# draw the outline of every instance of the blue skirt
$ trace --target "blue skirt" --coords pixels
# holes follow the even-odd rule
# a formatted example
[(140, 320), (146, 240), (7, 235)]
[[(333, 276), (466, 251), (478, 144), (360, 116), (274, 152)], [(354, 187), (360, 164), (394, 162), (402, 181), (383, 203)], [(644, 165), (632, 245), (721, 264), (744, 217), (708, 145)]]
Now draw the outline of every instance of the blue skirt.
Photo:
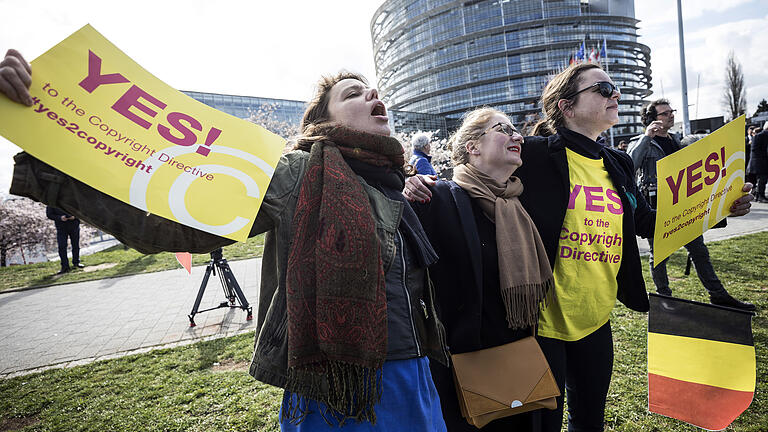
[(292, 397), (294, 402), (299, 399), (300, 406), (309, 413), (298, 426), (287, 421), (281, 421), (281, 432), (297, 432), (341, 429), (346, 432), (365, 431), (396, 431), (405, 430), (417, 432), (446, 432), (446, 427), (442, 415), (439, 398), (430, 374), (429, 361), (427, 357), (413, 359), (386, 361), (383, 366), (383, 387), (381, 400), (375, 407), (377, 420), (376, 425), (366, 422), (346, 421), (341, 427), (329, 416), (322, 417), (321, 413), (327, 410), (325, 405), (314, 400), (308, 400), (288, 391), (284, 392), (283, 407)]

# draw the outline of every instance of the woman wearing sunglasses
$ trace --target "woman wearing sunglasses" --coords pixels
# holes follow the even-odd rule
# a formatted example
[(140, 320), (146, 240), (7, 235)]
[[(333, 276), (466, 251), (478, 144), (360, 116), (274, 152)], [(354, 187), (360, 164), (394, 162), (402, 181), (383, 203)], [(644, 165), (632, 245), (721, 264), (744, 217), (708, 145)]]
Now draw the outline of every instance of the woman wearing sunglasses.
[[(545, 116), (534, 128), (534, 137), (526, 138), (523, 155), (526, 162), (518, 174), (528, 187), (520, 199), (537, 226), (552, 264), (555, 283), (555, 300), (541, 311), (538, 326), (539, 342), (568, 401), (568, 430), (602, 431), (606, 399), (613, 368), (613, 344), (609, 317), (617, 299), (634, 311), (647, 312), (649, 308), (636, 236), (653, 237), (656, 216), (636, 188), (632, 161), (628, 155), (597, 142), (598, 135), (618, 122), (618, 103), (620, 93), (607, 74), (598, 65), (586, 63), (570, 67), (553, 78), (544, 89), (540, 102)], [(562, 424), (562, 395), (556, 411), (544, 411), (543, 422), (545, 431), (559, 431)], [(749, 213), (751, 196), (742, 196), (731, 207), (732, 216)]]
[[(607, 74), (597, 65), (588, 63), (571, 66), (553, 78), (545, 87), (540, 101), (545, 119), (534, 127), (534, 137), (526, 137), (521, 156), (524, 163), (514, 174), (526, 185), (520, 201), (538, 230), (554, 274), (554, 299), (542, 308), (538, 320), (538, 339), (558, 383), (568, 401), (568, 431), (603, 431), (605, 404), (613, 368), (613, 344), (609, 318), (617, 298), (632, 310), (646, 312), (649, 308), (635, 236), (652, 237), (656, 216), (636, 189), (633, 164), (628, 155), (596, 142), (600, 134), (618, 122), (618, 103), (620, 93)], [(559, 431), (562, 427), (563, 395), (558, 400), (558, 410), (542, 410), (544, 431)], [(423, 177), (417, 177), (422, 181), (411, 180), (407, 187), (415, 189), (408, 194), (416, 199), (435, 199), (423, 185), (433, 183)], [(752, 196), (744, 195), (731, 205), (731, 216), (748, 214)], [(752, 184), (745, 184), (744, 191), (749, 192)]]
[[(520, 157), (523, 139), (504, 113), (491, 108), (481, 108), (466, 114), (461, 126), (450, 139), (454, 169), (453, 181), (440, 181), (431, 189), (431, 201), (413, 206), (440, 259), (429, 269), (435, 286), (437, 307), (446, 330), (447, 343), (453, 355), (499, 346), (531, 335), (538, 319), (539, 304), (551, 290), (553, 282), (551, 270), (543, 244), (532, 221), (520, 204), (519, 197), (524, 189), (520, 180), (512, 175), (523, 162)], [(472, 431), (477, 429), (462, 418), (452, 372), (444, 366), (432, 361), (430, 368), (441, 402), (448, 431)], [(534, 415), (530, 412), (495, 420), (483, 427), (484, 431), (534, 430)], [(418, 192), (412, 179), (404, 193), (409, 199)]]

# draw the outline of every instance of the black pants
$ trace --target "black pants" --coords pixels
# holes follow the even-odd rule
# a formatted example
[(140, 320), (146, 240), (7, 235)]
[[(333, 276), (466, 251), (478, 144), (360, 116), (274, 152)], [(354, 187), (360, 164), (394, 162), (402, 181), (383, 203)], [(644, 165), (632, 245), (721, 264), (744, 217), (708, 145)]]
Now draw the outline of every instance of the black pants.
[(756, 183), (757, 197), (765, 200), (766, 196), (765, 194), (766, 190), (766, 185), (768, 182), (768, 174), (761, 173), (763, 174), (755, 174), (757, 185)]
[[(593, 333), (577, 341), (567, 341), (542, 337), (537, 338), (560, 389), (564, 391), (568, 404), (568, 432), (603, 431), (605, 405), (611, 379), (613, 363), (613, 346), (611, 326), (609, 321)], [(558, 408), (554, 410), (540, 410), (542, 414), (543, 432), (556, 432), (561, 430), (562, 423), (564, 395), (558, 397)]]
[(70, 268), (67, 255), (67, 239), (69, 239), (71, 243), (72, 253), (72, 262), (75, 267), (79, 264), (79, 231), (80, 229), (79, 224), (62, 224), (57, 226), (57, 237), (58, 251), (62, 270), (68, 270)]

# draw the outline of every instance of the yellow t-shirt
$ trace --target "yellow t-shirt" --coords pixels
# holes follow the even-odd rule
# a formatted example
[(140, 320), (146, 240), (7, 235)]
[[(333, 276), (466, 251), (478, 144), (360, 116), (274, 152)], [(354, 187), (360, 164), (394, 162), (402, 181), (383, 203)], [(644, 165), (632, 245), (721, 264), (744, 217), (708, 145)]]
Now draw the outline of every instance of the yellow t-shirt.
[(590, 334), (606, 323), (615, 304), (617, 289), (616, 277), (621, 263), (623, 240), (622, 236), (623, 208), (619, 193), (615, 189), (601, 159), (589, 159), (566, 148), (569, 170), (570, 192), (569, 201), (561, 232), (554, 268), (555, 298), (540, 314), (538, 335), (568, 341), (578, 340)]

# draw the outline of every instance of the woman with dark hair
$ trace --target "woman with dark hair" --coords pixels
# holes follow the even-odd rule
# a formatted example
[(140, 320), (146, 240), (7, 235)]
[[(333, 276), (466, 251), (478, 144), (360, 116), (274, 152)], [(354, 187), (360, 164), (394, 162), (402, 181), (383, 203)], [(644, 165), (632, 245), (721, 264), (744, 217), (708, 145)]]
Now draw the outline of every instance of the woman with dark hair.
[[(566, 391), (558, 400), (558, 410), (542, 410), (544, 431), (561, 430), (564, 396), (568, 399), (568, 429), (575, 431), (603, 431), (605, 404), (613, 366), (613, 345), (609, 317), (617, 299), (633, 310), (646, 312), (649, 308), (635, 236), (652, 237), (656, 217), (636, 188), (632, 161), (629, 155), (596, 142), (600, 134), (618, 122), (618, 101), (620, 93), (607, 74), (596, 64), (584, 63), (569, 67), (552, 79), (544, 90), (540, 101), (545, 119), (534, 127), (534, 137), (525, 137), (521, 155), (524, 164), (514, 173), (526, 186), (519, 199), (538, 230), (554, 274), (554, 298), (541, 311), (538, 322), (538, 339), (560, 388)], [(412, 181), (407, 185), (415, 199), (429, 199), (431, 193), (422, 183), (432, 183), (419, 175), (420, 182)], [(731, 216), (748, 214), (752, 197), (746, 194), (731, 205)], [(752, 185), (747, 184), (744, 189), (748, 192)]]
[[(414, 204), (414, 208), (440, 258), (429, 270), (435, 285), (437, 307), (440, 319), (445, 325), (447, 341), (452, 355), (500, 346), (532, 335), (538, 318), (539, 305), (553, 286), (552, 274), (544, 247), (532, 221), (520, 204), (519, 198), (525, 186), (513, 175), (521, 164), (522, 137), (504, 113), (492, 108), (480, 108), (466, 114), (460, 127), (450, 138), (454, 165), (453, 180), (437, 182), (431, 189), (431, 200), (425, 204)], [(447, 428), (453, 432), (478, 430), (462, 417), (452, 371), (443, 365), (431, 363), (431, 372), (440, 397)], [(529, 412), (494, 420), (483, 427), (482, 431), (530, 431), (536, 428), (533, 414)], [(406, 198), (417, 192), (409, 183), (404, 192)]]
[[(280, 419), (282, 430), (326, 430), (344, 426), (345, 430), (394, 430), (445, 431), (445, 426), (426, 355), (447, 365), (443, 328), (437, 319), (425, 268), (438, 259), (413, 211), (401, 194), (404, 182), (404, 149), (398, 140), (391, 137), (386, 108), (360, 75), (345, 73), (321, 79), (301, 122), (301, 134), (293, 151), (281, 156), (250, 235), (266, 232), (255, 347), (250, 374), (260, 381), (285, 389)], [(0, 66), (0, 90), (11, 99), (27, 104), (30, 68), (17, 52), (11, 51)]]

